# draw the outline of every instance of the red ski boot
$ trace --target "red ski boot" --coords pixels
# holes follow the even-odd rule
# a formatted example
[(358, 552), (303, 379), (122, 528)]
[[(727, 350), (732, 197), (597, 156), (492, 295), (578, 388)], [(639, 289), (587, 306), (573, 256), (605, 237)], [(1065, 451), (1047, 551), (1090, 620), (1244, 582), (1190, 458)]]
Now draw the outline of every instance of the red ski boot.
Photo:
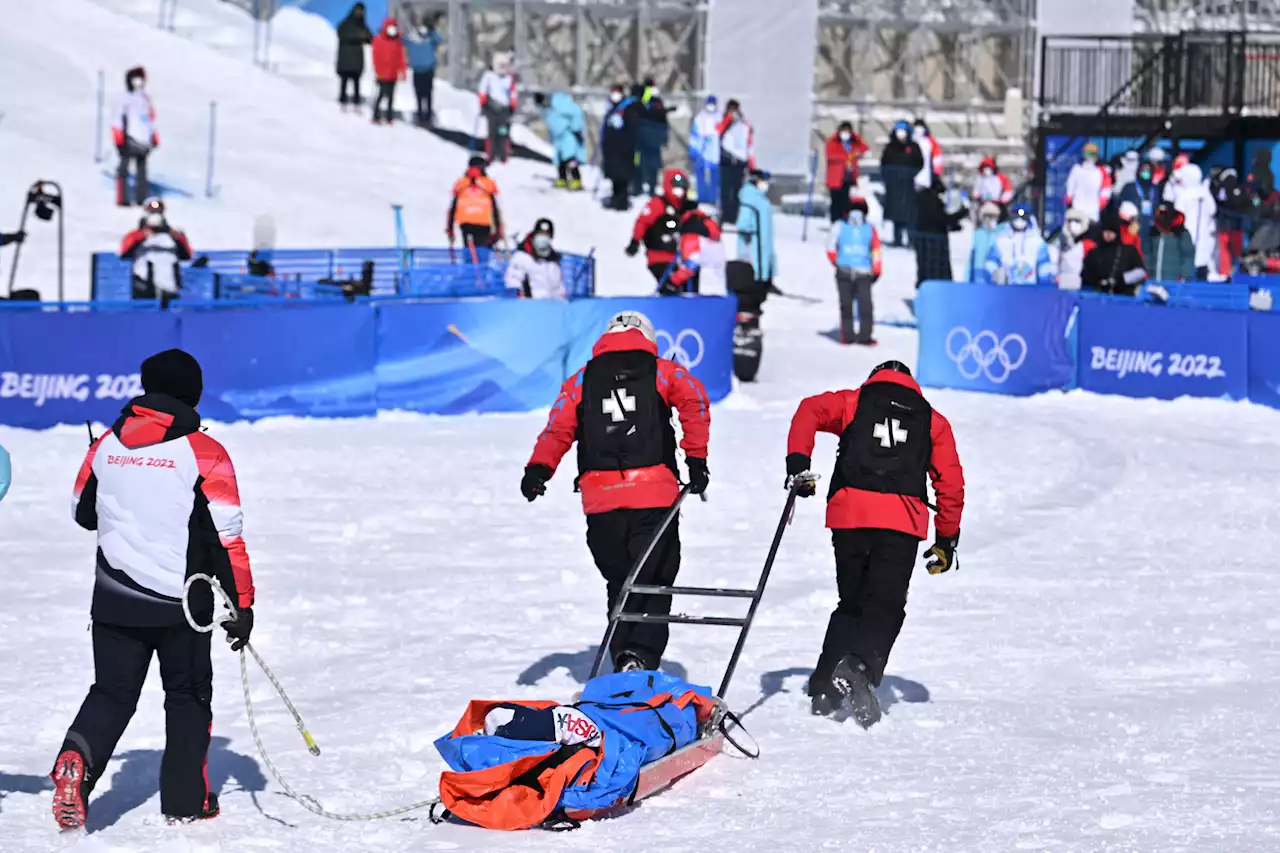
[(63, 830), (75, 830), (84, 826), (87, 813), (86, 799), (84, 789), (86, 770), (84, 756), (76, 749), (65, 749), (57, 758), (51, 777), (55, 786), (52, 807), (53, 818)]

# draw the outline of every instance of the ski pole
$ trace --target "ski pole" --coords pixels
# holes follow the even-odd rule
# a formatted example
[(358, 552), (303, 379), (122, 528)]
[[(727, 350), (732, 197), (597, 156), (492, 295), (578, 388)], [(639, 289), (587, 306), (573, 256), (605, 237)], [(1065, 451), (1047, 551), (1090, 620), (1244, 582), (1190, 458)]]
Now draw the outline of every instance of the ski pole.
[(595, 678), (599, 673), (609, 646), (616, 631), (619, 619), (631, 589), (644, 565), (646, 564), (666, 530), (677, 516), (681, 505), (690, 492), (690, 486), (686, 484), (681, 491), (677, 499), (663, 519), (642, 555), (635, 563), (629, 573), (612, 610), (606, 631), (593, 663), (590, 677)]
[(812, 153), (811, 160), (811, 172), (802, 228), (802, 242), (807, 242), (807, 235), (808, 223), (813, 211), (813, 197), (816, 179), (816, 174), (818, 162), (818, 154), (816, 150)]

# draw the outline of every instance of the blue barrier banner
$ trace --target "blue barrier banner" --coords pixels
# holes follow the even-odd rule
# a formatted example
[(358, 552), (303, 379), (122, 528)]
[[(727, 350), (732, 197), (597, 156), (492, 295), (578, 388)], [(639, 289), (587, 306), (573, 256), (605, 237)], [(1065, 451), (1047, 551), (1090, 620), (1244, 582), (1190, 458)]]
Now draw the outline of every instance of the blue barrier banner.
[(1280, 313), (1264, 312), (1251, 312), (1248, 316), (1248, 361), (1249, 365), (1248, 386), (1248, 397), (1252, 401), (1280, 409)]
[(342, 417), (376, 414), (376, 390), (374, 368), (376, 352), (376, 320), (372, 307), (341, 304), (333, 306), (293, 306), (247, 310), (179, 310), (181, 346), (200, 361), (204, 374), (204, 394), (199, 410), (205, 419), (229, 421), (284, 415)]
[(487, 300), (378, 306), (378, 407), (441, 414), (527, 411), (552, 404), (564, 379), (567, 304), (559, 301), (523, 300)]
[(80, 424), (87, 420), (112, 424), (126, 401), (141, 393), (139, 366), (146, 357), (179, 344), (178, 320), (171, 314), (114, 312), (19, 312), (0, 312), (0, 424), (41, 429), (62, 423)]
[(922, 385), (994, 392), (1012, 395), (1028, 395), (1068, 386), (1074, 374), (1074, 352), (1067, 339), (1077, 298), (1076, 294), (1051, 288), (1031, 286), (1002, 286), (929, 280), (922, 285), (915, 300), (919, 334), (918, 380)]
[(657, 331), (658, 355), (684, 365), (705, 385), (711, 402), (720, 401), (732, 391), (733, 334), (736, 318), (736, 299), (712, 296), (656, 297), (598, 298), (569, 303), (569, 352), (565, 364), (567, 377), (584, 366), (591, 356), (592, 347), (607, 327), (609, 319), (619, 311), (634, 310), (644, 313), (654, 324)]
[(1248, 313), (1149, 305), (1115, 297), (1085, 296), (1080, 299), (1079, 328), (1079, 387), (1085, 390), (1129, 396), (1171, 399), (1183, 396), (1245, 398), (1249, 387)]

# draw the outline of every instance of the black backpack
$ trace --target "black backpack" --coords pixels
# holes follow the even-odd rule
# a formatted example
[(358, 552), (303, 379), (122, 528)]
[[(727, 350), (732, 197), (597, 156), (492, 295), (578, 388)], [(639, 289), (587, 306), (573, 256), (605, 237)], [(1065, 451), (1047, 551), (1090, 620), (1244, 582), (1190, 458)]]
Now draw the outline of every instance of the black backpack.
[(657, 357), (641, 350), (601, 354), (590, 361), (584, 373), (582, 397), (578, 413), (578, 454), (579, 474), (600, 470), (629, 470), (665, 464), (675, 471), (675, 436), (670, 420), (670, 409), (657, 390)]
[(875, 492), (904, 495), (927, 500), (926, 484), (932, 449), (931, 436), (932, 408), (919, 392), (896, 383), (876, 382), (862, 386), (854, 419), (842, 434), (830, 493), (832, 497), (842, 488), (849, 487)]

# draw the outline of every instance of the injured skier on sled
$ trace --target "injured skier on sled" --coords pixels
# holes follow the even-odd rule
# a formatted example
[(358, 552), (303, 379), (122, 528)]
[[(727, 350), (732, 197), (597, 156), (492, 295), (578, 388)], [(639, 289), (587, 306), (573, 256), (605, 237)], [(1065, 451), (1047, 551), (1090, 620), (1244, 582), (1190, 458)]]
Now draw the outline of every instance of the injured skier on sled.
[(447, 817), (489, 829), (514, 830), (557, 825), (600, 815), (661, 790), (716, 755), (723, 741), (718, 729), (724, 716), (723, 707), (707, 687), (691, 685), (672, 675), (649, 671), (630, 671), (593, 678), (572, 707), (549, 701), (472, 701), (453, 731), (436, 741), (435, 746), (451, 769), (441, 774), (440, 793)]

